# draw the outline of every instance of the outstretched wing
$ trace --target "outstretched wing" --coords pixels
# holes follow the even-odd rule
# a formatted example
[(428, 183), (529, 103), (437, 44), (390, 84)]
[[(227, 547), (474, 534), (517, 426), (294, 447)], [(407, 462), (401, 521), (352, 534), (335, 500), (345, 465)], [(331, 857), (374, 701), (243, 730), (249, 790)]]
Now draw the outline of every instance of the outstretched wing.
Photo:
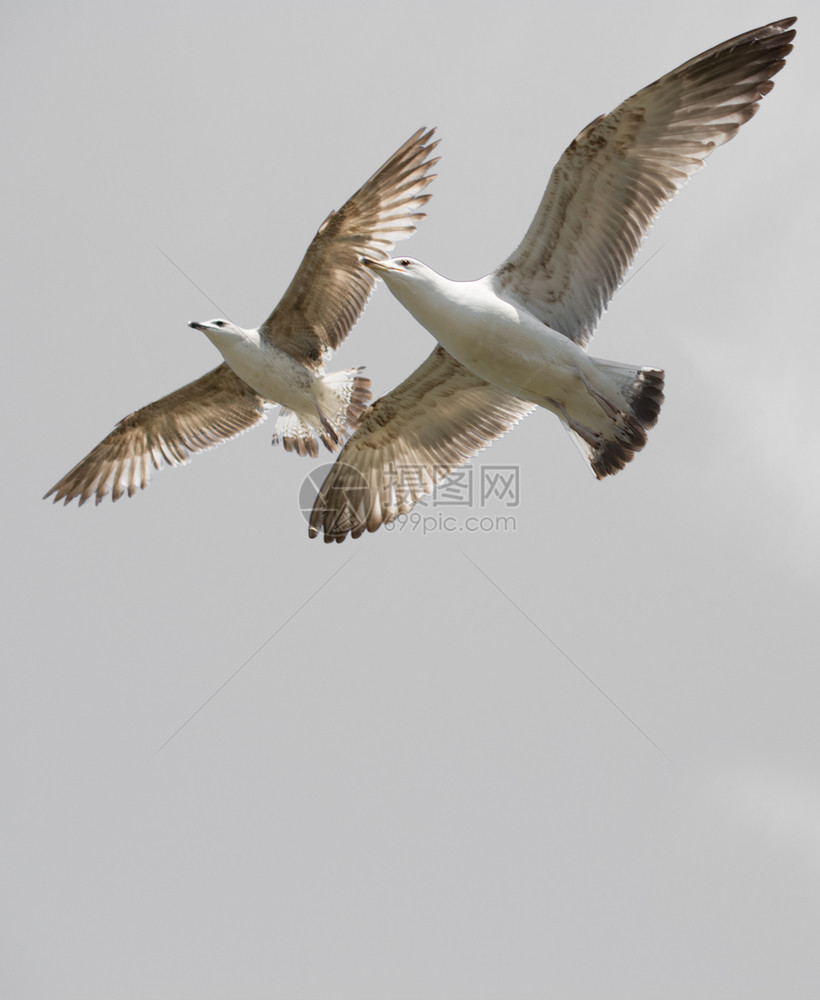
[(480, 379), (439, 346), (402, 384), (371, 406), (324, 481), (310, 517), (309, 533), (312, 538), (323, 530), (326, 542), (344, 540), (348, 533), (357, 539), (365, 530), (372, 531), (407, 511), (455, 468), (502, 435), (535, 407)]
[(266, 402), (223, 363), (207, 374), (124, 418), (115, 429), (45, 495), (44, 499), (54, 494), (54, 503), (62, 499), (67, 504), (78, 496), (80, 506), (94, 494), (97, 505), (111, 489), (114, 502), (126, 492), (129, 496), (148, 485), (152, 468), (186, 463), (191, 455), (231, 438), (263, 421), (266, 415)]
[(508, 300), (522, 302), (546, 324), (584, 346), (634, 258), (659, 211), (703, 164), (706, 157), (718, 146), (730, 140), (755, 113), (760, 99), (774, 87), (771, 78), (782, 68), (795, 34), (793, 16), (741, 35), (712, 48), (630, 97), (611, 113), (595, 120), (580, 133), (558, 161), (532, 224), (518, 248), (494, 274), (496, 292)]
[(426, 159), (438, 142), (430, 142), (434, 130), (419, 129), (390, 158), (337, 212), (332, 212), (320, 227), (290, 285), (276, 308), (260, 329), (262, 335), (303, 364), (319, 368), (327, 351), (336, 349), (348, 334), (360, 316), (375, 286), (375, 276), (360, 264), (361, 256), (386, 260), (395, 242), (411, 235), (425, 214), (421, 209), (432, 196), (422, 192), (436, 175), (428, 173), (438, 159)]

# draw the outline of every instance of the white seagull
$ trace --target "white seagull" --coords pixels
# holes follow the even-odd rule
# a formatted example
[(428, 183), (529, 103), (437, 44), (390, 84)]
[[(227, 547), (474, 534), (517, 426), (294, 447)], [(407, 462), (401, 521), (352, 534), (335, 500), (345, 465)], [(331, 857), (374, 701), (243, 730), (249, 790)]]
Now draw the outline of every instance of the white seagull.
[(371, 407), (323, 483), (310, 518), (310, 537), (322, 531), (327, 542), (372, 531), (407, 511), (449, 473), (539, 405), (558, 415), (599, 479), (617, 472), (645, 445), (647, 430), (656, 423), (663, 398), (664, 371), (604, 361), (584, 352), (608, 302), (621, 283), (655, 217), (717, 146), (729, 141), (754, 114), (792, 47), (794, 18), (787, 18), (730, 39), (682, 65), (588, 125), (566, 149), (553, 171), (537, 213), (517, 250), (491, 274), (474, 281), (452, 281), (412, 258), (364, 261), (384, 279), (393, 294), (438, 341), (436, 349), (412, 375)]
[(394, 243), (411, 235), (425, 214), (421, 209), (432, 196), (423, 192), (435, 175), (428, 172), (438, 160), (427, 158), (438, 142), (430, 142), (434, 130), (418, 129), (340, 209), (329, 214), (312, 241), (292, 281), (275, 310), (258, 329), (244, 330), (224, 318), (188, 325), (204, 333), (223, 355), (224, 362), (207, 374), (124, 418), (115, 429), (45, 495), (67, 503), (78, 497), (80, 506), (93, 495), (98, 505), (110, 489), (113, 501), (148, 485), (152, 468), (186, 463), (190, 455), (231, 438), (263, 421), (274, 403), (282, 407), (274, 427), (273, 444), (281, 440), (286, 450), (316, 457), (319, 439), (331, 451), (337, 450), (362, 417), (370, 397), (369, 379), (360, 376), (361, 368), (325, 374), (324, 362), (331, 351), (339, 346), (359, 318), (375, 286), (375, 277), (362, 264), (362, 258), (386, 259)]

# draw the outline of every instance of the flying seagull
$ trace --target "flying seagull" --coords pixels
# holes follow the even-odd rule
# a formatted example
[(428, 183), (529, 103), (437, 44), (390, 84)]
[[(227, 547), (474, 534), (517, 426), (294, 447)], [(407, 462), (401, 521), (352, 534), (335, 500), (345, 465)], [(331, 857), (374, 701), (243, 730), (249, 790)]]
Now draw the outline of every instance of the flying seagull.
[(434, 130), (417, 130), (337, 212), (331, 212), (319, 228), (281, 301), (260, 328), (247, 331), (224, 319), (188, 324), (206, 335), (223, 356), (224, 362), (207, 374), (124, 418), (115, 429), (45, 495), (68, 503), (78, 497), (80, 506), (93, 495), (98, 505), (110, 489), (113, 501), (148, 485), (152, 468), (186, 463), (191, 455), (231, 438), (262, 422), (273, 404), (282, 406), (274, 427), (273, 444), (281, 440), (286, 450), (316, 457), (319, 439), (331, 451), (337, 450), (361, 418), (370, 399), (369, 380), (360, 375), (361, 367), (327, 374), (323, 365), (330, 352), (339, 346), (359, 318), (375, 286), (375, 276), (362, 265), (362, 258), (386, 259), (395, 242), (411, 235), (425, 214), (421, 209), (432, 196), (423, 192), (435, 175), (429, 172), (437, 160), (428, 157), (438, 142), (430, 142)]
[(735, 37), (692, 59), (589, 124), (566, 149), (554, 169), (536, 215), (517, 250), (492, 273), (475, 281), (452, 281), (412, 258), (366, 260), (395, 296), (439, 342), (430, 357), (398, 387), (372, 405), (321, 486), (308, 526), (311, 538), (321, 531), (328, 542), (374, 530), (405, 512), (456, 468), (540, 405), (559, 416), (598, 479), (618, 472), (645, 445), (647, 431), (656, 423), (663, 398), (664, 372), (656, 368), (630, 366), (591, 357), (584, 351), (603, 312), (634, 259), (655, 217), (716, 147), (726, 142), (753, 116), (792, 47), (794, 17)]

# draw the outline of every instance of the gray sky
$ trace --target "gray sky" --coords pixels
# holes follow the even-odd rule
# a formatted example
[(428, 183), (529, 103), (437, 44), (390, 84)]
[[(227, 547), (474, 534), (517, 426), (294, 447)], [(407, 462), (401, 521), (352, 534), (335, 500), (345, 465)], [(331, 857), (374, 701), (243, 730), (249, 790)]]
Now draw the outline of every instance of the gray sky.
[[(816, 996), (820, 902), (820, 744), (817, 661), (817, 339), (816, 332), (818, 15), (812, 4), (724, 3), (421, 3), (408, 4), (149, 3), (18, 4), (5, 15), (0, 66), (7, 151), (4, 376), (7, 657), (1, 702), (3, 993), (19, 1000), (141, 998), (646, 998)], [(223, 313), (246, 327), (263, 320), (286, 286), (315, 230), (417, 126), (438, 125), (442, 158), (427, 221), (403, 249), (454, 279), (489, 272), (523, 236), (559, 153), (585, 124), (661, 74), (723, 39), (791, 12), (800, 15), (796, 48), (757, 117), (711, 159), (663, 216), (591, 345), (594, 355), (666, 368), (668, 397), (645, 451), (618, 477), (596, 483), (553, 416), (538, 412), (473, 463), (520, 468), (518, 506), (456, 511), (460, 532), (409, 525), (334, 547), (310, 540), (297, 502), (301, 480), (319, 464), (270, 448), (272, 422), (155, 479), (145, 494), (112, 505), (54, 508), (39, 497), (126, 414), (215, 366), (217, 352), (185, 323)], [(382, 287), (330, 367), (366, 364), (379, 395), (398, 383), (433, 347), (429, 337)], [(515, 516), (514, 530), (466, 531), (469, 514)], [(159, 246), (218, 304), (216, 308), (166, 260)]]

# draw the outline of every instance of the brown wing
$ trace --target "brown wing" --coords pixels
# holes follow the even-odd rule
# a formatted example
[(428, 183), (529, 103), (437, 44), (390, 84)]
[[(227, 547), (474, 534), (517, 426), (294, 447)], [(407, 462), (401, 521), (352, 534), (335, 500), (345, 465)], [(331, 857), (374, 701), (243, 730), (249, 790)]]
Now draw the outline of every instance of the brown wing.
[(635, 257), (655, 217), (716, 147), (730, 140), (755, 113), (760, 99), (774, 87), (771, 78), (782, 68), (795, 34), (792, 17), (741, 35), (699, 55), (623, 102), (618, 108), (588, 125), (567, 149), (555, 167), (537, 213), (520, 246), (495, 273), (496, 291), (510, 301), (519, 300), (545, 323), (584, 346), (588, 342), (599, 319)]
[(438, 143), (430, 141), (434, 130), (419, 129), (390, 158), (337, 212), (332, 212), (320, 227), (290, 285), (276, 308), (260, 329), (261, 334), (303, 364), (319, 368), (327, 351), (336, 349), (348, 334), (361, 314), (375, 286), (375, 276), (359, 263), (362, 256), (379, 259), (386, 259), (395, 242), (411, 235), (425, 214), (421, 209), (432, 195), (422, 193), (435, 175), (428, 172), (438, 159), (425, 159)]
[(191, 455), (231, 438), (261, 422), (266, 416), (266, 403), (224, 363), (207, 374), (124, 418), (115, 429), (45, 495), (44, 499), (54, 494), (54, 503), (62, 499), (67, 504), (78, 496), (80, 506), (93, 495), (98, 505), (111, 488), (114, 502), (126, 491), (129, 496), (148, 485), (152, 467), (159, 470), (164, 462), (171, 466), (186, 463)]
[(409, 511), (422, 496), (427, 494), (453, 470), (504, 433), (535, 407), (480, 379), (439, 346), (402, 384), (371, 406), (324, 481), (311, 514), (309, 532), (311, 538), (323, 530), (326, 542), (342, 542), (349, 532), (354, 539)]

